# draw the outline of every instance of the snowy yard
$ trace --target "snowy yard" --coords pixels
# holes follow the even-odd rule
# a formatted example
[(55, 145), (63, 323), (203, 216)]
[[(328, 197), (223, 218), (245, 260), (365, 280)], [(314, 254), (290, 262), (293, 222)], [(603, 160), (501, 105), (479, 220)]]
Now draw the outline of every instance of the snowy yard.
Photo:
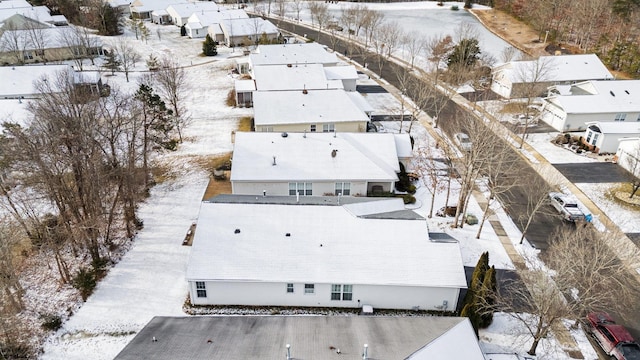
[[(168, 56), (185, 66), (192, 88), (187, 101), (191, 122), (185, 131), (185, 141), (177, 152), (160, 155), (155, 161), (167, 165), (175, 175), (153, 189), (149, 198), (140, 208), (139, 213), (145, 225), (134, 240), (130, 250), (99, 284), (94, 293), (46, 343), (41, 359), (112, 359), (153, 316), (180, 316), (187, 293), (185, 273), (190, 247), (181, 246), (182, 239), (192, 222), (197, 220), (200, 203), (210, 175), (191, 160), (195, 157), (208, 156), (232, 151), (231, 132), (236, 130), (239, 118), (252, 114), (251, 109), (231, 108), (225, 105), (226, 96), (233, 86), (233, 78), (230, 72), (234, 57), (241, 56), (240, 50), (233, 52), (220, 46), (218, 56), (212, 58), (200, 57), (201, 41), (180, 37), (178, 27), (148, 24), (153, 37), (146, 43), (135, 39), (132, 34), (126, 34), (126, 39), (133, 43), (144, 59), (153, 54), (159, 57)], [(431, 232), (445, 232), (459, 241), (465, 266), (474, 266), (483, 251), (490, 251), (490, 263), (500, 269), (514, 269), (513, 264), (490, 224), (486, 223), (479, 240), (475, 236), (479, 225), (467, 225), (462, 229), (451, 229), (451, 218), (434, 217), (427, 221)], [(493, 325), (479, 333), (481, 345), (488, 352), (525, 352), (530, 344), (522, 326), (503, 314), (497, 314)], [(531, 254), (533, 250), (526, 245), (519, 245), (520, 232), (498, 205), (493, 208), (517, 252)], [(127, 83), (122, 72), (112, 77), (102, 77), (110, 84), (131, 92), (137, 88), (136, 79), (144, 74), (145, 64), (141, 61)], [(540, 344), (538, 359), (569, 359), (551, 336)], [(390, 94), (371, 94), (366, 97), (378, 111), (398, 111), (400, 104)], [(549, 143), (542, 134), (529, 137), (533, 146), (545, 155), (566, 159), (570, 152), (557, 148), (545, 150)], [(418, 123), (414, 123), (411, 133), (416, 140), (416, 147), (435, 144), (428, 131)], [(417, 189), (417, 213), (427, 217), (430, 205), (430, 195), (424, 185)], [(586, 359), (597, 359), (582, 332), (578, 331), (574, 335)], [(445, 191), (440, 191), (435, 198), (434, 211), (445, 205)], [(11, 108), (3, 106), (3, 111), (19, 114), (25, 106), (14, 101)], [(468, 210), (480, 218), (482, 213), (479, 204), (472, 198)], [(396, 122), (385, 122), (383, 131), (398, 132), (400, 124)], [(456, 197), (459, 185), (453, 180), (450, 204)], [(412, 11), (405, 3), (397, 10)], [(579, 156), (584, 162), (591, 159)], [(113, 40), (105, 38), (105, 44)]]

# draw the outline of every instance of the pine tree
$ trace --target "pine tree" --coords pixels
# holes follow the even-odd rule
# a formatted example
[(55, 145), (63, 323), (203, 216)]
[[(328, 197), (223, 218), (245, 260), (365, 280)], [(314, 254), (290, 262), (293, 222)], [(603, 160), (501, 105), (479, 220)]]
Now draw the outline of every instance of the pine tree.
[(185, 36), (187, 35), (187, 31), (185, 25), (182, 25), (180, 28), (180, 34), (181, 36)]
[(203, 54), (206, 56), (213, 56), (217, 55), (217, 48), (216, 43), (211, 37), (208, 33), (203, 43)]
[(159, 60), (154, 56), (151, 53), (146, 61), (146, 64), (150, 72), (151, 71), (156, 71), (159, 69), (160, 63), (159, 65)]
[(116, 54), (115, 51), (111, 50), (113, 51), (106, 52), (106, 61), (103, 65), (103, 67), (111, 71), (111, 75), (113, 76), (115, 75), (115, 71), (119, 71), (121, 68), (121, 63)]
[(485, 304), (485, 309), (481, 312), (479, 326), (481, 328), (485, 328), (492, 324), (493, 316), (493, 312), (489, 309), (495, 302), (494, 295), (497, 289), (496, 271), (494, 265), (489, 269), (488, 269), (485, 275), (481, 290), (478, 294), (477, 300)]
[(468, 304), (466, 304), (463, 308), (460, 314), (461, 317), (468, 317), (470, 321), (476, 335), (477, 336), (478, 335), (479, 323), (480, 320), (478, 315), (476, 313), (472, 305)]

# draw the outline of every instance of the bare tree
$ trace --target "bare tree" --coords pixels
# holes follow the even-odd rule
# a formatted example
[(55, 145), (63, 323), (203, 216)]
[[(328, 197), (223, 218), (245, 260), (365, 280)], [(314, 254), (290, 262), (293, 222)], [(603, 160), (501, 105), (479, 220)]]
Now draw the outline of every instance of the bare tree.
[(182, 142), (182, 130), (187, 125), (189, 120), (186, 113), (186, 109), (184, 103), (187, 97), (190, 86), (188, 81), (186, 72), (178, 63), (171, 59), (166, 58), (161, 61), (161, 67), (155, 74), (155, 79), (156, 89), (167, 104), (172, 112), (171, 116), (174, 121), (174, 125), (178, 133), (179, 141)]
[(328, 10), (328, 6), (326, 3), (317, 1), (312, 1), (308, 3), (308, 7), (311, 13), (312, 23), (315, 18), (315, 22), (318, 26), (318, 30), (317, 37), (319, 38), (323, 27), (330, 18), (330, 14)]
[(344, 26), (346, 28), (347, 34), (348, 39), (351, 40), (351, 36), (355, 34), (355, 28), (357, 17), (357, 7), (349, 6), (341, 9), (340, 17), (340, 21)]
[(516, 59), (518, 52), (518, 51), (515, 47), (511, 46), (506, 46), (502, 51), (500, 60), (504, 63), (506, 63)]
[(434, 84), (437, 85), (441, 66), (445, 66), (445, 61), (453, 48), (453, 39), (449, 36), (444, 36), (438, 35), (430, 38), (426, 41), (424, 49), (426, 57), (432, 64), (434, 74)]
[(419, 146), (416, 150), (414, 160), (415, 170), (420, 177), (421, 180), (431, 195), (431, 203), (428, 215), (428, 218), (432, 218), (436, 194), (445, 189), (447, 180), (449, 176), (448, 170), (446, 166), (443, 168), (441, 163), (438, 158), (439, 154), (432, 143), (431, 145), (428, 140), (424, 145)]
[(526, 137), (528, 128), (533, 119), (531, 106), (536, 98), (542, 94), (548, 86), (550, 77), (550, 73), (553, 69), (553, 58), (545, 57), (530, 61), (517, 62), (519, 65), (516, 71), (516, 75), (519, 85), (514, 95), (525, 98), (523, 113), (525, 121), (522, 125), (522, 130), (520, 142), (520, 148), (522, 148)]
[(365, 28), (366, 32), (365, 45), (366, 47), (371, 42), (379, 27), (382, 23), (384, 19), (384, 14), (378, 11), (372, 10), (365, 10)]
[(426, 43), (419, 33), (413, 30), (412, 32), (405, 34), (402, 43), (404, 46), (405, 50), (409, 56), (410, 60), (410, 65), (412, 69), (414, 67), (415, 59), (422, 53)]
[(26, 37), (27, 37), (29, 43), (34, 50), (34, 56), (36, 56), (46, 64), (47, 60), (45, 50), (49, 42), (44, 29), (48, 27), (43, 24), (36, 21), (26, 21), (25, 24)]
[(25, 60), (25, 51), (29, 43), (29, 40), (27, 36), (27, 32), (23, 30), (18, 30), (17, 26), (12, 21), (11, 23), (6, 24), (3, 32), (2, 41), (0, 44), (0, 50), (3, 52), (9, 53), (13, 59), (15, 64), (24, 64)]
[(25, 291), (20, 284), (19, 279), (18, 272), (16, 267), (15, 250), (21, 237), (8, 219), (4, 218), (0, 218), (0, 248), (0, 297), (3, 310), (8, 310), (13, 313), (17, 313), (24, 309), (24, 303), (22, 297)]
[(628, 149), (621, 147), (618, 152), (619, 159), (618, 161), (624, 165), (629, 172), (628, 180), (631, 185), (631, 189), (630, 193), (629, 198), (633, 198), (633, 197), (640, 188), (640, 140), (636, 140), (632, 147)]
[(299, 22), (300, 20), (300, 13), (304, 7), (304, 3), (303, 0), (292, 0), (294, 12), (296, 13), (296, 21)]
[(61, 34), (58, 40), (60, 43), (64, 44), (68, 50), (70, 58), (73, 58), (78, 70), (83, 71), (83, 59), (89, 58), (93, 64), (95, 59), (99, 54), (101, 46), (100, 40), (87, 29), (85, 28), (74, 26), (70, 26), (67, 31)]
[(397, 21), (385, 22), (380, 28), (383, 30), (378, 34), (381, 36), (381, 39), (385, 45), (387, 58), (391, 58), (392, 54), (396, 48), (401, 46), (404, 39), (404, 33), (400, 25)]
[[(364, 4), (359, 4), (353, 7), (355, 16), (354, 20), (355, 30), (355, 35), (357, 38), (360, 34), (360, 31), (367, 28), (369, 20), (369, 14), (371, 10)], [(365, 43), (366, 41), (366, 33), (365, 35)]]
[[(549, 193), (552, 189), (551, 185), (556, 185), (558, 181), (557, 176), (548, 172), (544, 172), (546, 176), (538, 176), (536, 175), (529, 177), (527, 185), (526, 198), (526, 206), (523, 212), (521, 212), (517, 220), (521, 228), (522, 234), (519, 243), (522, 244), (527, 234), (528, 229), (534, 220), (539, 216), (549, 214), (548, 210), (550, 206), (550, 202)], [(512, 195), (508, 192), (504, 194), (506, 199), (509, 199), (519, 195)], [(503, 201), (505, 204), (508, 200)]]
[(286, 12), (287, 8), (287, 4), (286, 0), (275, 0), (275, 5), (274, 14), (275, 14), (279, 17), (278, 22), (275, 26), (279, 26), (280, 19), (284, 19)]
[(136, 63), (141, 60), (141, 56), (129, 42), (124, 38), (119, 38), (115, 45), (114, 49), (118, 58), (119, 58), (122, 69), (125, 73), (126, 81), (129, 82), (129, 73), (132, 68), (134, 68)]

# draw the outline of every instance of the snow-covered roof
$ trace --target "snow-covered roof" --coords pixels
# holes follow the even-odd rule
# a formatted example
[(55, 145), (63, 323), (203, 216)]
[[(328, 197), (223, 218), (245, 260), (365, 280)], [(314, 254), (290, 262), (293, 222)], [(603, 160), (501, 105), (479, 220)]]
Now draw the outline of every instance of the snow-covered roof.
[(156, 9), (158, 10), (153, 10), (151, 13), (152, 16), (157, 16), (157, 17), (169, 15), (168, 11), (164, 9)]
[(220, 8), (218, 4), (214, 2), (209, 2), (200, 1), (193, 3), (178, 3), (170, 5), (166, 7), (167, 12), (174, 14), (176, 14), (182, 18), (189, 17), (197, 12), (203, 12), (216, 11)]
[[(39, 30), (43, 40), (42, 42), (46, 49), (62, 48), (66, 48), (72, 45), (80, 45), (79, 40), (76, 42), (77, 37), (72, 26), (65, 26), (61, 27), (52, 27)], [(16, 30), (12, 31), (5, 31), (0, 38), (0, 48), (2, 48), (3, 44), (10, 44), (17, 39), (18, 42), (18, 47), (23, 50), (38, 50), (37, 44), (32, 43), (28, 34), (29, 30)], [(98, 36), (89, 35), (96, 47), (101, 46), (101, 41)], [(14, 48), (16, 45), (12, 45), (9, 49)]]
[(345, 90), (315, 90), (303, 91), (295, 91), (259, 91), (254, 93), (253, 98), (255, 114), (255, 126), (263, 125), (313, 123), (332, 123), (361, 121), (365, 122), (370, 119), (353, 101)]
[(304, 89), (310, 90), (343, 89), (343, 85), (341, 81), (333, 80), (328, 80), (325, 75), (324, 68), (321, 64), (292, 64), (290, 65), (258, 66), (254, 66), (253, 71), (257, 89), (259, 91), (303, 90)]
[[(397, 181), (396, 173), (400, 171), (394, 133), (324, 133), (318, 132), (310, 133), (289, 133), (284, 138), (281, 133), (267, 132), (238, 132), (235, 136), (231, 181)], [(276, 165), (273, 165), (275, 155)], [(333, 150), (337, 150), (333, 157)]]
[(279, 31), (277, 27), (269, 21), (258, 17), (254, 18), (246, 18), (224, 19), (220, 24), (229, 37), (256, 36), (260, 37), (260, 35), (264, 33), (269, 34), (277, 34)]
[(132, 11), (140, 13), (143, 12), (150, 12), (154, 10), (163, 10), (167, 9), (170, 5), (184, 4), (188, 2), (187, 0), (144, 0), (140, 5), (136, 5), (139, 1), (131, 4)]
[[(5, 20), (14, 15), (18, 14), (37, 21), (50, 23), (54, 20), (50, 14), (50, 10), (45, 6), (37, 6), (33, 7), (29, 6), (30, 7), (10, 8), (4, 8), (0, 7), (0, 23), (4, 22)], [(0, 0), (0, 4), (4, 3)]]
[(2, 0), (4, 1), (0, 1), (0, 9), (7, 9), (26, 8), (30, 8), (32, 7), (30, 3), (28, 1), (24, 0)]
[(371, 113), (376, 110), (375, 109), (366, 99), (362, 94), (356, 91), (347, 91), (346, 94), (350, 97), (354, 104), (356, 104), (360, 110), (366, 113)]
[[(425, 220), (377, 219), (356, 217), (340, 205), (264, 204), (251, 203), (252, 196), (248, 196), (243, 203), (216, 202), (217, 197), (202, 203), (186, 275), (188, 281), (201, 280), (274, 282), (356, 284), (466, 288), (466, 281), (459, 244), (432, 242), (428, 240), (427, 224)], [(371, 201), (397, 201), (398, 199), (371, 198)], [(336, 196), (326, 200), (336, 201)], [(399, 207), (405, 208), (400, 200)]]
[(132, 1), (130, 0), (108, 0), (108, 3), (113, 7), (129, 6), (130, 5)]
[(567, 114), (574, 113), (582, 114), (597, 113), (619, 113), (640, 112), (640, 80), (609, 80), (605, 81), (588, 81), (572, 85), (569, 91), (562, 91), (562, 95), (554, 95), (547, 100), (561, 107)]
[[(33, 115), (28, 109), (30, 100), (26, 99), (4, 99), (0, 94), (0, 118), (2, 122), (6, 122), (17, 123), (22, 126), (26, 126), (27, 120)], [(0, 122), (0, 130), (3, 128), (2, 124)]]
[(250, 56), (253, 66), (263, 65), (294, 64), (314, 64), (312, 63), (334, 65), (338, 63), (338, 59), (335, 54), (327, 52), (324, 47), (316, 43), (305, 43), (301, 44), (260, 45)]
[(619, 121), (609, 122), (597, 122), (587, 122), (585, 123), (588, 127), (593, 126), (597, 127), (600, 131), (600, 133), (607, 134), (616, 134), (625, 135), (636, 136), (640, 135), (640, 122), (636, 121), (630, 122)]
[(548, 82), (562, 82), (567, 81), (596, 80), (613, 79), (613, 77), (601, 60), (594, 54), (580, 54), (578, 55), (542, 56), (536, 60), (514, 61), (502, 65), (497, 68), (501, 71), (509, 78), (512, 83), (519, 83), (527, 81)]
[[(113, 360), (139, 360), (143, 353), (145, 358), (157, 360), (192, 359), (218, 359), (233, 360), (260, 359), (285, 359), (285, 344), (289, 344), (292, 358), (299, 359), (362, 359), (363, 345), (368, 342), (370, 359), (415, 359), (446, 360), (450, 359), (485, 360), (468, 318), (431, 316), (261, 316), (228, 316), (154, 317), (122, 350)], [(428, 350), (432, 346), (437, 347), (444, 342), (449, 346), (438, 353)], [(421, 357), (422, 351), (426, 351), (425, 357)], [(150, 341), (157, 336), (158, 342)], [(342, 355), (336, 354), (339, 347)]]
[(59, 72), (65, 71), (70, 72), (72, 68), (68, 65), (31, 65), (27, 66), (8, 66), (0, 67), (0, 78), (3, 82), (0, 82), (0, 98), (19, 96), (32, 96), (40, 94), (34, 86), (34, 82), (42, 79), (46, 77), (52, 79), (56, 77)]
[(228, 10), (209, 11), (199, 12), (195, 12), (189, 17), (188, 22), (197, 22), (201, 23), (204, 27), (209, 26), (213, 24), (217, 24), (221, 23), (225, 19), (231, 19), (248, 18), (248, 16), (244, 10), (240, 9), (230, 9)]
[(346, 65), (344, 66), (333, 66), (324, 68), (326, 75), (327, 79), (334, 80), (353, 80), (358, 79), (358, 75), (355, 66), (351, 65)]
[(73, 72), (74, 82), (76, 84), (96, 84), (100, 81), (101, 77), (101, 75), (99, 71), (84, 71), (82, 72)]
[(239, 80), (235, 80), (235, 88), (236, 92), (246, 92), (255, 91), (256, 89), (255, 83), (254, 80), (248, 79), (243, 79)]
[(399, 158), (409, 158), (413, 156), (413, 151), (411, 141), (409, 134), (405, 133), (399, 134), (395, 133), (394, 136), (395, 136), (396, 150)]

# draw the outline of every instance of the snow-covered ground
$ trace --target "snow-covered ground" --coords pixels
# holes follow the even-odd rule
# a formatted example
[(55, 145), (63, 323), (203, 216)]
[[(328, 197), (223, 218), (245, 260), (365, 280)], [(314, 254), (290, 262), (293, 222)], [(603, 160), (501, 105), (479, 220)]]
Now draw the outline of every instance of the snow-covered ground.
[[(155, 160), (169, 165), (175, 175), (153, 189), (149, 198), (140, 208), (140, 215), (145, 225), (136, 238), (129, 252), (109, 273), (86, 303), (46, 342), (42, 359), (112, 359), (154, 315), (183, 315), (181, 307), (187, 296), (185, 273), (189, 247), (181, 247), (181, 241), (192, 222), (197, 219), (199, 206), (209, 175), (192, 161), (194, 156), (214, 155), (232, 150), (230, 132), (236, 129), (239, 118), (251, 113), (251, 109), (228, 108), (224, 103), (228, 91), (232, 89), (233, 79), (229, 72), (233, 57), (242, 55), (221, 47), (219, 56), (212, 58), (200, 57), (201, 41), (181, 38), (177, 27), (148, 25), (153, 35), (148, 44), (136, 39), (130, 33), (125, 37), (133, 43), (145, 59), (149, 54), (166, 55), (186, 66), (192, 90), (187, 102), (192, 121), (185, 131), (185, 142), (177, 152), (163, 155)], [(479, 225), (467, 225), (462, 229), (450, 228), (451, 219), (433, 217), (427, 221), (431, 231), (446, 232), (459, 241), (465, 266), (474, 266), (482, 252), (490, 251), (490, 263), (501, 269), (513, 269), (513, 265), (490, 224), (486, 223), (479, 239), (474, 239)], [(493, 325), (480, 333), (481, 345), (492, 352), (525, 353), (531, 342), (522, 335), (526, 330), (506, 315), (497, 314)], [(520, 232), (500, 207), (496, 204), (493, 208), (517, 251), (530, 256), (534, 251), (526, 245), (519, 245)], [(543, 340), (538, 353), (538, 359), (568, 359), (555, 340), (550, 337)], [(367, 97), (374, 107), (382, 111), (400, 108), (392, 96), (375, 94)], [(129, 83), (125, 81), (124, 74), (119, 73), (114, 77), (105, 77), (110, 84), (131, 91), (137, 87), (136, 80), (142, 73), (134, 72)], [(416, 211), (426, 217), (430, 206), (430, 195), (425, 186), (420, 186), (416, 194), (418, 203)], [(411, 131), (418, 145), (435, 143), (423, 126), (415, 122)], [(597, 358), (583, 334), (579, 331), (575, 336), (587, 360)], [(445, 191), (440, 191), (435, 198), (434, 210), (445, 205)], [(472, 198), (468, 210), (481, 218), (481, 208)], [(384, 131), (399, 131), (399, 123), (391, 122), (384, 124)], [(451, 199), (455, 199), (459, 186), (454, 180)], [(435, 2), (420, 2), (415, 6), (427, 6)], [(144, 62), (140, 62), (136, 70), (145, 70)], [(400, 5), (407, 11), (412, 10), (405, 5)]]

